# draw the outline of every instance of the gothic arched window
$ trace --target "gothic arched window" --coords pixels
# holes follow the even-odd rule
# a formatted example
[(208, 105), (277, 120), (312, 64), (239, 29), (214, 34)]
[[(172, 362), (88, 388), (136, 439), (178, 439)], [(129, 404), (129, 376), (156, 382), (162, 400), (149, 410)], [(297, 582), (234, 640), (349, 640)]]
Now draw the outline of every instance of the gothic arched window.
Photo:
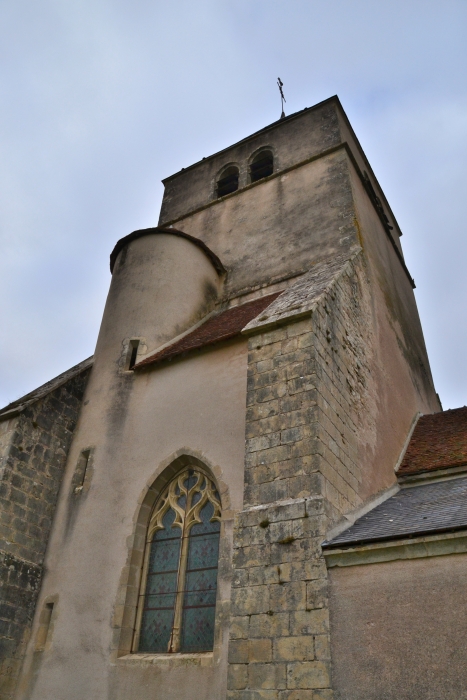
[(230, 166), (223, 171), (217, 183), (217, 197), (219, 198), (237, 190), (239, 185), (239, 169), (235, 166)]
[(255, 182), (272, 174), (273, 172), (273, 155), (271, 151), (267, 150), (262, 150), (253, 159), (250, 164), (250, 181)]
[(136, 650), (147, 653), (196, 652), (209, 651), (213, 649), (221, 507), (219, 495), (212, 480), (205, 471), (197, 467), (187, 469), (175, 477), (164, 490), (155, 505), (148, 527), (144, 566), (139, 608), (139, 640)]

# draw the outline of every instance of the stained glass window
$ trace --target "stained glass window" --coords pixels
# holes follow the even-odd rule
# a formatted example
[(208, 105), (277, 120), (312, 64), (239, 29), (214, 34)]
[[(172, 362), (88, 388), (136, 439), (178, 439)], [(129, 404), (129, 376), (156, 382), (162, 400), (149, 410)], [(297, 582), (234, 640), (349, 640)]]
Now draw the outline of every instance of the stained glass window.
[(140, 623), (138, 651), (147, 653), (192, 652), (210, 651), (213, 647), (221, 508), (219, 495), (214, 484), (207, 474), (197, 467), (185, 471), (174, 479), (166, 488), (157, 502), (149, 524), (146, 549), (144, 579), (140, 597)]

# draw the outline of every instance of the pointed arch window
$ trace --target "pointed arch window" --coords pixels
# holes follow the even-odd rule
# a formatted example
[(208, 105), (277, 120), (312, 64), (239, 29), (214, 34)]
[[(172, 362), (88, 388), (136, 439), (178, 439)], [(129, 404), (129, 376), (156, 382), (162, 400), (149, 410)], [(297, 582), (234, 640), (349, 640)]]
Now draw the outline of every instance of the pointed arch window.
[(148, 529), (143, 573), (139, 604), (139, 632), (136, 650), (144, 653), (197, 652), (213, 650), (221, 508), (220, 497), (212, 480), (207, 472), (197, 467), (187, 469), (172, 480), (156, 502)]

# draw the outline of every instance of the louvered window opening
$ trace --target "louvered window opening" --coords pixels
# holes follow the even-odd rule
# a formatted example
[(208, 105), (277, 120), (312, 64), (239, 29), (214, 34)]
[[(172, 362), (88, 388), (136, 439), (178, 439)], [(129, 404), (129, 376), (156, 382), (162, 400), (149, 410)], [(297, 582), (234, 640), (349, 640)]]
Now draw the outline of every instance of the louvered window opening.
[(267, 153), (263, 154), (259, 154), (251, 164), (250, 167), (250, 178), (251, 182), (255, 182), (259, 180), (272, 174), (273, 172), (273, 158), (272, 153)]
[(226, 195), (238, 190), (239, 178), (239, 172), (237, 168), (231, 167), (226, 170), (223, 175), (219, 180), (217, 184), (217, 196), (218, 198)]
[(148, 653), (203, 652), (213, 650), (221, 509), (220, 498), (214, 484), (207, 474), (197, 468), (186, 470), (169, 484), (156, 504), (149, 526), (146, 546), (145, 587), (140, 596), (141, 618), (138, 651)]

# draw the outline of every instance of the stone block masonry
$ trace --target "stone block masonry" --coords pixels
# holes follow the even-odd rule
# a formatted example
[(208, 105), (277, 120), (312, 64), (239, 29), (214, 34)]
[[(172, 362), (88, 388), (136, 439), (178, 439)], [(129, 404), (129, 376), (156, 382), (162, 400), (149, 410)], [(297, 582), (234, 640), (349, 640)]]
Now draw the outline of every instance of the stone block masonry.
[(0, 700), (10, 700), (13, 696), (30, 630), (41, 583), (43, 563), (66, 459), (69, 450), (89, 372), (88, 367), (54, 389), (34, 401), (29, 401), (19, 409), (19, 413), (0, 422), (0, 654)]
[(320, 543), (324, 537), (326, 522), (323, 497), (317, 496), (310, 498), (300, 498), (248, 509), (240, 513), (237, 520), (231, 612), (231, 636), (229, 652), (229, 697), (239, 700), (306, 698), (330, 698), (329, 617), (327, 607), (327, 583), (326, 568), (320, 554)]
[(249, 341), (244, 508), (237, 516), (234, 534), (233, 580), (229, 658), (228, 697), (232, 700), (328, 700), (332, 699), (327, 571), (320, 545), (331, 525), (360, 504), (359, 487), (361, 476), (357, 455), (358, 415), (369, 399), (367, 386), (371, 325), (366, 320), (368, 289), (361, 256), (345, 264), (326, 293), (320, 295), (308, 316), (252, 336)]

